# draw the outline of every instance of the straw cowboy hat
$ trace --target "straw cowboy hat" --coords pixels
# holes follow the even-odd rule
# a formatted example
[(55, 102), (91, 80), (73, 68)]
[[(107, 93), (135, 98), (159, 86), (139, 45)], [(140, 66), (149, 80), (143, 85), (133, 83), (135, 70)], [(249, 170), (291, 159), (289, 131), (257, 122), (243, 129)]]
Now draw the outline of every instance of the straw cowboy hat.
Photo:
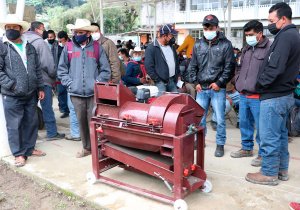
[(30, 27), (30, 24), (27, 22), (19, 19), (19, 17), (15, 14), (8, 14), (4, 20), (0, 20), (0, 28), (4, 30), (5, 30), (5, 26), (9, 24), (20, 25), (22, 27), (23, 31), (27, 31)]
[(93, 32), (97, 30), (99, 28), (96, 26), (92, 26), (90, 21), (86, 19), (76, 19), (75, 25), (72, 24), (68, 24), (67, 27), (68, 29), (73, 30), (83, 30)]
[(137, 46), (137, 48), (136, 46), (133, 50), (131, 49), (129, 53), (129, 54), (132, 58), (133, 54), (133, 53), (137, 52), (141, 52), (142, 54), (143, 55), (145, 51), (141, 49), (141, 48)]

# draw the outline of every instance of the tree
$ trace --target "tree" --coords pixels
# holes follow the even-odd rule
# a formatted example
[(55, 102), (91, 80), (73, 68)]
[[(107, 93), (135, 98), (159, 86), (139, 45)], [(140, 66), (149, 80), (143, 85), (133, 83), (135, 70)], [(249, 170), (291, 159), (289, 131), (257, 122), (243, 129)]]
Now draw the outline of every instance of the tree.
[(59, 6), (63, 6), (67, 8), (71, 8), (82, 5), (85, 2), (82, 0), (27, 0), (24, 2), (28, 5), (33, 5), (35, 8), (37, 13), (40, 14), (47, 11), (50, 8), (58, 7)]
[[(48, 8), (47, 13), (49, 21), (50, 28), (56, 31), (66, 29), (66, 25), (75, 22), (76, 18), (84, 18), (88, 19), (92, 22), (100, 22), (99, 19), (100, 15), (99, 14), (99, 9), (94, 9), (99, 7), (99, 1), (89, 0), (88, 2), (78, 7), (70, 8), (66, 6), (59, 6), (52, 8)], [(105, 32), (108, 34), (113, 34), (125, 32), (133, 30), (136, 25), (138, 14), (137, 10), (135, 7), (125, 8), (104, 9), (104, 22)]]

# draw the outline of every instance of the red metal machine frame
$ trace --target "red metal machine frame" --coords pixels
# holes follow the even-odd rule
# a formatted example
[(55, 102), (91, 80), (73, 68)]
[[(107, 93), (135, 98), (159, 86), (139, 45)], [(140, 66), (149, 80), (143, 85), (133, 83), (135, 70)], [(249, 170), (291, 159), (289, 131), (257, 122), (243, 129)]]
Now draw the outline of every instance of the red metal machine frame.
[[(93, 173), (96, 179), (104, 183), (138, 194), (167, 203), (174, 203), (177, 199), (181, 199), (198, 189), (203, 188), (206, 180), (206, 174), (204, 171), (204, 128), (196, 126), (199, 123), (203, 114), (203, 109), (191, 100), (190, 96), (178, 94), (170, 94), (170, 96), (165, 96), (154, 105), (135, 103), (135, 97), (127, 88), (122, 85), (109, 84), (105, 83), (97, 83), (95, 86), (95, 98), (96, 106), (94, 112), (94, 116), (90, 122)], [(174, 196), (169, 196), (122, 182), (102, 175), (101, 173), (117, 166), (142, 173), (161, 179), (171, 191)], [(158, 117), (156, 119), (150, 118), (151, 112)], [(147, 119), (143, 119), (144, 111), (147, 115)], [(194, 115), (196, 111), (199, 113), (196, 119)], [(165, 114), (159, 119), (160, 112)], [(154, 106), (157, 111), (151, 111)], [(177, 122), (172, 126), (172, 120)], [(193, 156), (196, 150), (196, 158)], [(161, 111), (162, 107), (166, 111)], [(139, 114), (139, 109), (143, 110)], [(163, 125), (160, 120), (164, 121)], [(191, 124), (186, 125), (187, 122)]]

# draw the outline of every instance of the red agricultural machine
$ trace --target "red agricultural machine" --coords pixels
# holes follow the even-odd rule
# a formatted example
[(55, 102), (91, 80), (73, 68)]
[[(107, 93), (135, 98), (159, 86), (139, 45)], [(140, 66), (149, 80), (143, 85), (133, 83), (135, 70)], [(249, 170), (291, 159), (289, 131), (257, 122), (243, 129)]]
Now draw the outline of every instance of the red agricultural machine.
[[(150, 104), (137, 102), (135, 97), (129, 89), (119, 84), (95, 83), (95, 111), (90, 124), (92, 151), (92, 158), (93, 172), (87, 175), (88, 181), (92, 183), (98, 181), (109, 184), (128, 191), (165, 202), (172, 203), (199, 189), (205, 192), (211, 191), (211, 186), (204, 171), (204, 129), (198, 126), (203, 115), (204, 111), (193, 98), (186, 94), (179, 94), (167, 93), (157, 98)], [(116, 166), (139, 173), (144, 173), (157, 178), (162, 181), (171, 192), (173, 196), (169, 196), (128, 184), (112, 178), (103, 176), (102, 173)]]

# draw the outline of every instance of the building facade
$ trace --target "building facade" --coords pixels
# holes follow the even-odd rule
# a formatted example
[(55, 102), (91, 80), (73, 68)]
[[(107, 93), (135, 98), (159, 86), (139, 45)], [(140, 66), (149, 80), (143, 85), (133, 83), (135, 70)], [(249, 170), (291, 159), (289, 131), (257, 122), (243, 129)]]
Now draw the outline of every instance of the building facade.
[[(220, 26), (223, 31), (226, 31), (228, 24), (228, 14), (227, 1), (219, 0), (178, 0), (174, 1), (167, 0), (156, 3), (156, 12), (153, 11), (155, 7), (146, 5), (142, 9), (141, 24), (144, 26), (148, 26), (155, 21), (158, 26), (167, 23), (176, 23), (176, 29), (179, 30), (178, 43), (181, 44), (186, 36), (190, 33), (194, 38), (198, 38), (202, 37), (202, 21), (205, 16), (209, 14), (214, 14), (220, 19)], [(291, 6), (293, 13), (293, 23), (297, 25), (300, 29), (300, 0), (232, 0), (231, 19), (231, 30), (230, 39), (235, 47), (242, 48), (243, 44), (243, 26), (250, 20), (256, 19), (261, 21), (266, 28), (267, 26), (267, 20), (269, 8), (273, 5), (279, 2), (286, 2)], [(263, 32), (268, 36), (271, 36), (267, 29)], [(156, 13), (156, 21), (154, 17)]]

